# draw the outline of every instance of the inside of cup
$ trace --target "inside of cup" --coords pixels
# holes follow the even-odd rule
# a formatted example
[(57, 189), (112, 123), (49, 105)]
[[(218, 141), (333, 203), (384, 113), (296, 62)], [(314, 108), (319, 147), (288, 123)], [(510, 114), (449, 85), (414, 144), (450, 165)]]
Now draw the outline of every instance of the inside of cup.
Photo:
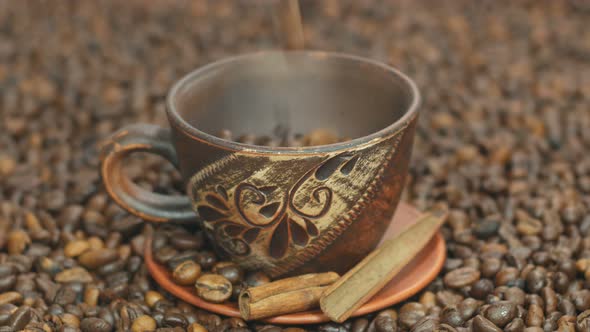
[(217, 135), (221, 130), (229, 129), (234, 137), (245, 134), (268, 135), (278, 128), (283, 128), (294, 134), (304, 134), (318, 128), (326, 128), (339, 136), (352, 139), (368, 135), (390, 126), (407, 112), (415, 98), (407, 81), (386, 66), (356, 57), (330, 55), (319, 52), (264, 52), (234, 58), (207, 66), (190, 74), (172, 91), (171, 104), (174, 112), (192, 127), (212, 135)]

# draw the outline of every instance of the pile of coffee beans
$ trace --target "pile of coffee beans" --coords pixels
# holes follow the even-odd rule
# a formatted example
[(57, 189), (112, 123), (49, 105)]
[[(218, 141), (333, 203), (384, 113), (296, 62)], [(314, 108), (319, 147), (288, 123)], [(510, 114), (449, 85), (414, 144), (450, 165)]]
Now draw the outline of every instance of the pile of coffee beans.
[[(165, 125), (165, 96), (172, 83), (190, 70), (225, 56), (280, 46), (273, 28), (272, 1), (119, 1), (23, 1), (0, 2), (0, 332), (27, 331), (105, 332), (110, 331), (303, 331), (476, 331), (590, 331), (590, 85), (590, 7), (586, 1), (438, 1), (434, 7), (431, 1), (301, 0), (308, 48), (356, 53), (391, 63), (415, 79), (423, 92), (423, 111), (417, 132), (412, 167), (404, 199), (423, 209), (442, 203), (450, 207), (450, 217), (442, 232), (447, 242), (448, 257), (441, 275), (419, 294), (391, 308), (345, 322), (296, 327), (276, 326), (224, 317), (192, 307), (158, 288), (145, 269), (142, 250), (145, 239), (145, 222), (120, 210), (106, 195), (99, 178), (98, 142), (125, 124), (144, 122)], [(263, 274), (249, 274), (216, 256), (197, 228), (156, 225), (158, 259), (172, 268), (175, 256), (189, 253), (197, 265), (175, 266), (180, 282), (202, 279), (203, 295), (220, 300), (244, 285), (268, 282)], [(160, 159), (141, 156), (129, 160), (127, 170), (141, 186), (163, 193), (181, 193), (184, 189), (174, 168)]]
[(156, 262), (163, 265), (169, 269), (173, 281), (179, 285), (194, 288), (196, 295), (209, 302), (218, 303), (230, 300), (237, 301), (239, 293), (247, 286), (256, 286), (270, 282), (270, 278), (261, 272), (252, 271), (247, 273), (234, 263), (227, 261), (219, 261), (209, 245), (205, 243), (203, 233), (198, 230), (192, 232), (181, 226), (167, 226), (159, 229), (154, 235), (152, 245), (152, 251)]

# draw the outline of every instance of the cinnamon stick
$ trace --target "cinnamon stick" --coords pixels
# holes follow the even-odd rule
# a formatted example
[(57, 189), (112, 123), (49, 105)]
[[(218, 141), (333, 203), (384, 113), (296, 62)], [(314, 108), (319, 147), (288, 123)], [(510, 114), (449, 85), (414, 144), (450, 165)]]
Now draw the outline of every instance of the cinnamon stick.
[(246, 289), (239, 295), (239, 308), (241, 316), (246, 320), (251, 320), (264, 318), (289, 313), (304, 311), (317, 307), (319, 299), (324, 290), (331, 284), (338, 280), (339, 274), (332, 272), (327, 273), (309, 274), (279, 280), (263, 285)]
[(429, 241), (446, 218), (446, 211), (435, 210), (420, 217), (417, 223), (411, 226), (399, 235), (385, 242), (332, 285), (327, 287), (320, 300), (321, 309), (330, 319), (336, 322), (342, 322), (387, 284)]

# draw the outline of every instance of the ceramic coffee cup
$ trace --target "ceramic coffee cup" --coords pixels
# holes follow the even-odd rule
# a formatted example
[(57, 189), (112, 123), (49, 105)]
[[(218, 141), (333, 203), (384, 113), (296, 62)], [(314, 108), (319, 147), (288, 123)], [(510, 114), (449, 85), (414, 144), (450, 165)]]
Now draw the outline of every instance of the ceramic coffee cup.
[[(416, 86), (407, 76), (384, 64), (357, 56), (313, 51), (278, 51), (241, 55), (207, 65), (189, 74), (174, 85), (167, 98), (167, 114), (171, 129), (145, 124), (131, 125), (117, 132), (103, 144), (101, 155), (101, 172), (106, 189), (112, 198), (126, 210), (148, 221), (161, 222), (178, 221), (199, 223), (218, 251), (246, 269), (260, 269), (272, 276), (308, 272), (345, 271), (374, 249), (390, 222), (403, 188), (411, 152), (420, 99)], [(149, 192), (131, 182), (122, 169), (125, 157), (134, 152), (148, 152), (161, 155), (177, 166), (186, 184), (186, 196), (169, 196)], [(267, 134), (278, 125), (289, 128), (293, 133), (306, 133), (317, 128), (327, 128), (352, 140), (329, 145), (305, 147), (269, 147), (235, 143), (210, 134), (227, 128), (234, 133)]]

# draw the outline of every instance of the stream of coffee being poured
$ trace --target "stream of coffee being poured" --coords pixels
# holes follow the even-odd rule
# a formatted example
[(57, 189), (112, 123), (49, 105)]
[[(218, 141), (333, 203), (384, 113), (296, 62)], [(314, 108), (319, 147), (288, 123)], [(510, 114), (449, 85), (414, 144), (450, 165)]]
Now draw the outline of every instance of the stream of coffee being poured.
[[(261, 145), (277, 144), (280, 146), (310, 146), (330, 144), (349, 139), (345, 137), (340, 137), (330, 129), (322, 128), (317, 128), (311, 132), (303, 133), (293, 132), (290, 116), (289, 107), (295, 107), (286, 101), (284, 105), (277, 105), (277, 109), (273, 110), (273, 115), (277, 123), (274, 127), (271, 134), (272, 138), (267, 136), (258, 138), (251, 135), (243, 135), (237, 138), (237, 142)], [(274, 25), (278, 36), (284, 50), (303, 50), (305, 45), (304, 39), (302, 19), (298, 0), (280, 0), (275, 3)], [(220, 137), (227, 139), (232, 139), (230, 131), (223, 129)], [(285, 72), (289, 72), (289, 61), (285, 58), (283, 64)], [(265, 141), (265, 139), (270, 139), (276, 142)]]
[(276, 24), (279, 30), (279, 35), (282, 40), (283, 47), (288, 50), (300, 50), (304, 48), (304, 40), (303, 29), (299, 5), (299, 0), (280, 0), (277, 7)]

